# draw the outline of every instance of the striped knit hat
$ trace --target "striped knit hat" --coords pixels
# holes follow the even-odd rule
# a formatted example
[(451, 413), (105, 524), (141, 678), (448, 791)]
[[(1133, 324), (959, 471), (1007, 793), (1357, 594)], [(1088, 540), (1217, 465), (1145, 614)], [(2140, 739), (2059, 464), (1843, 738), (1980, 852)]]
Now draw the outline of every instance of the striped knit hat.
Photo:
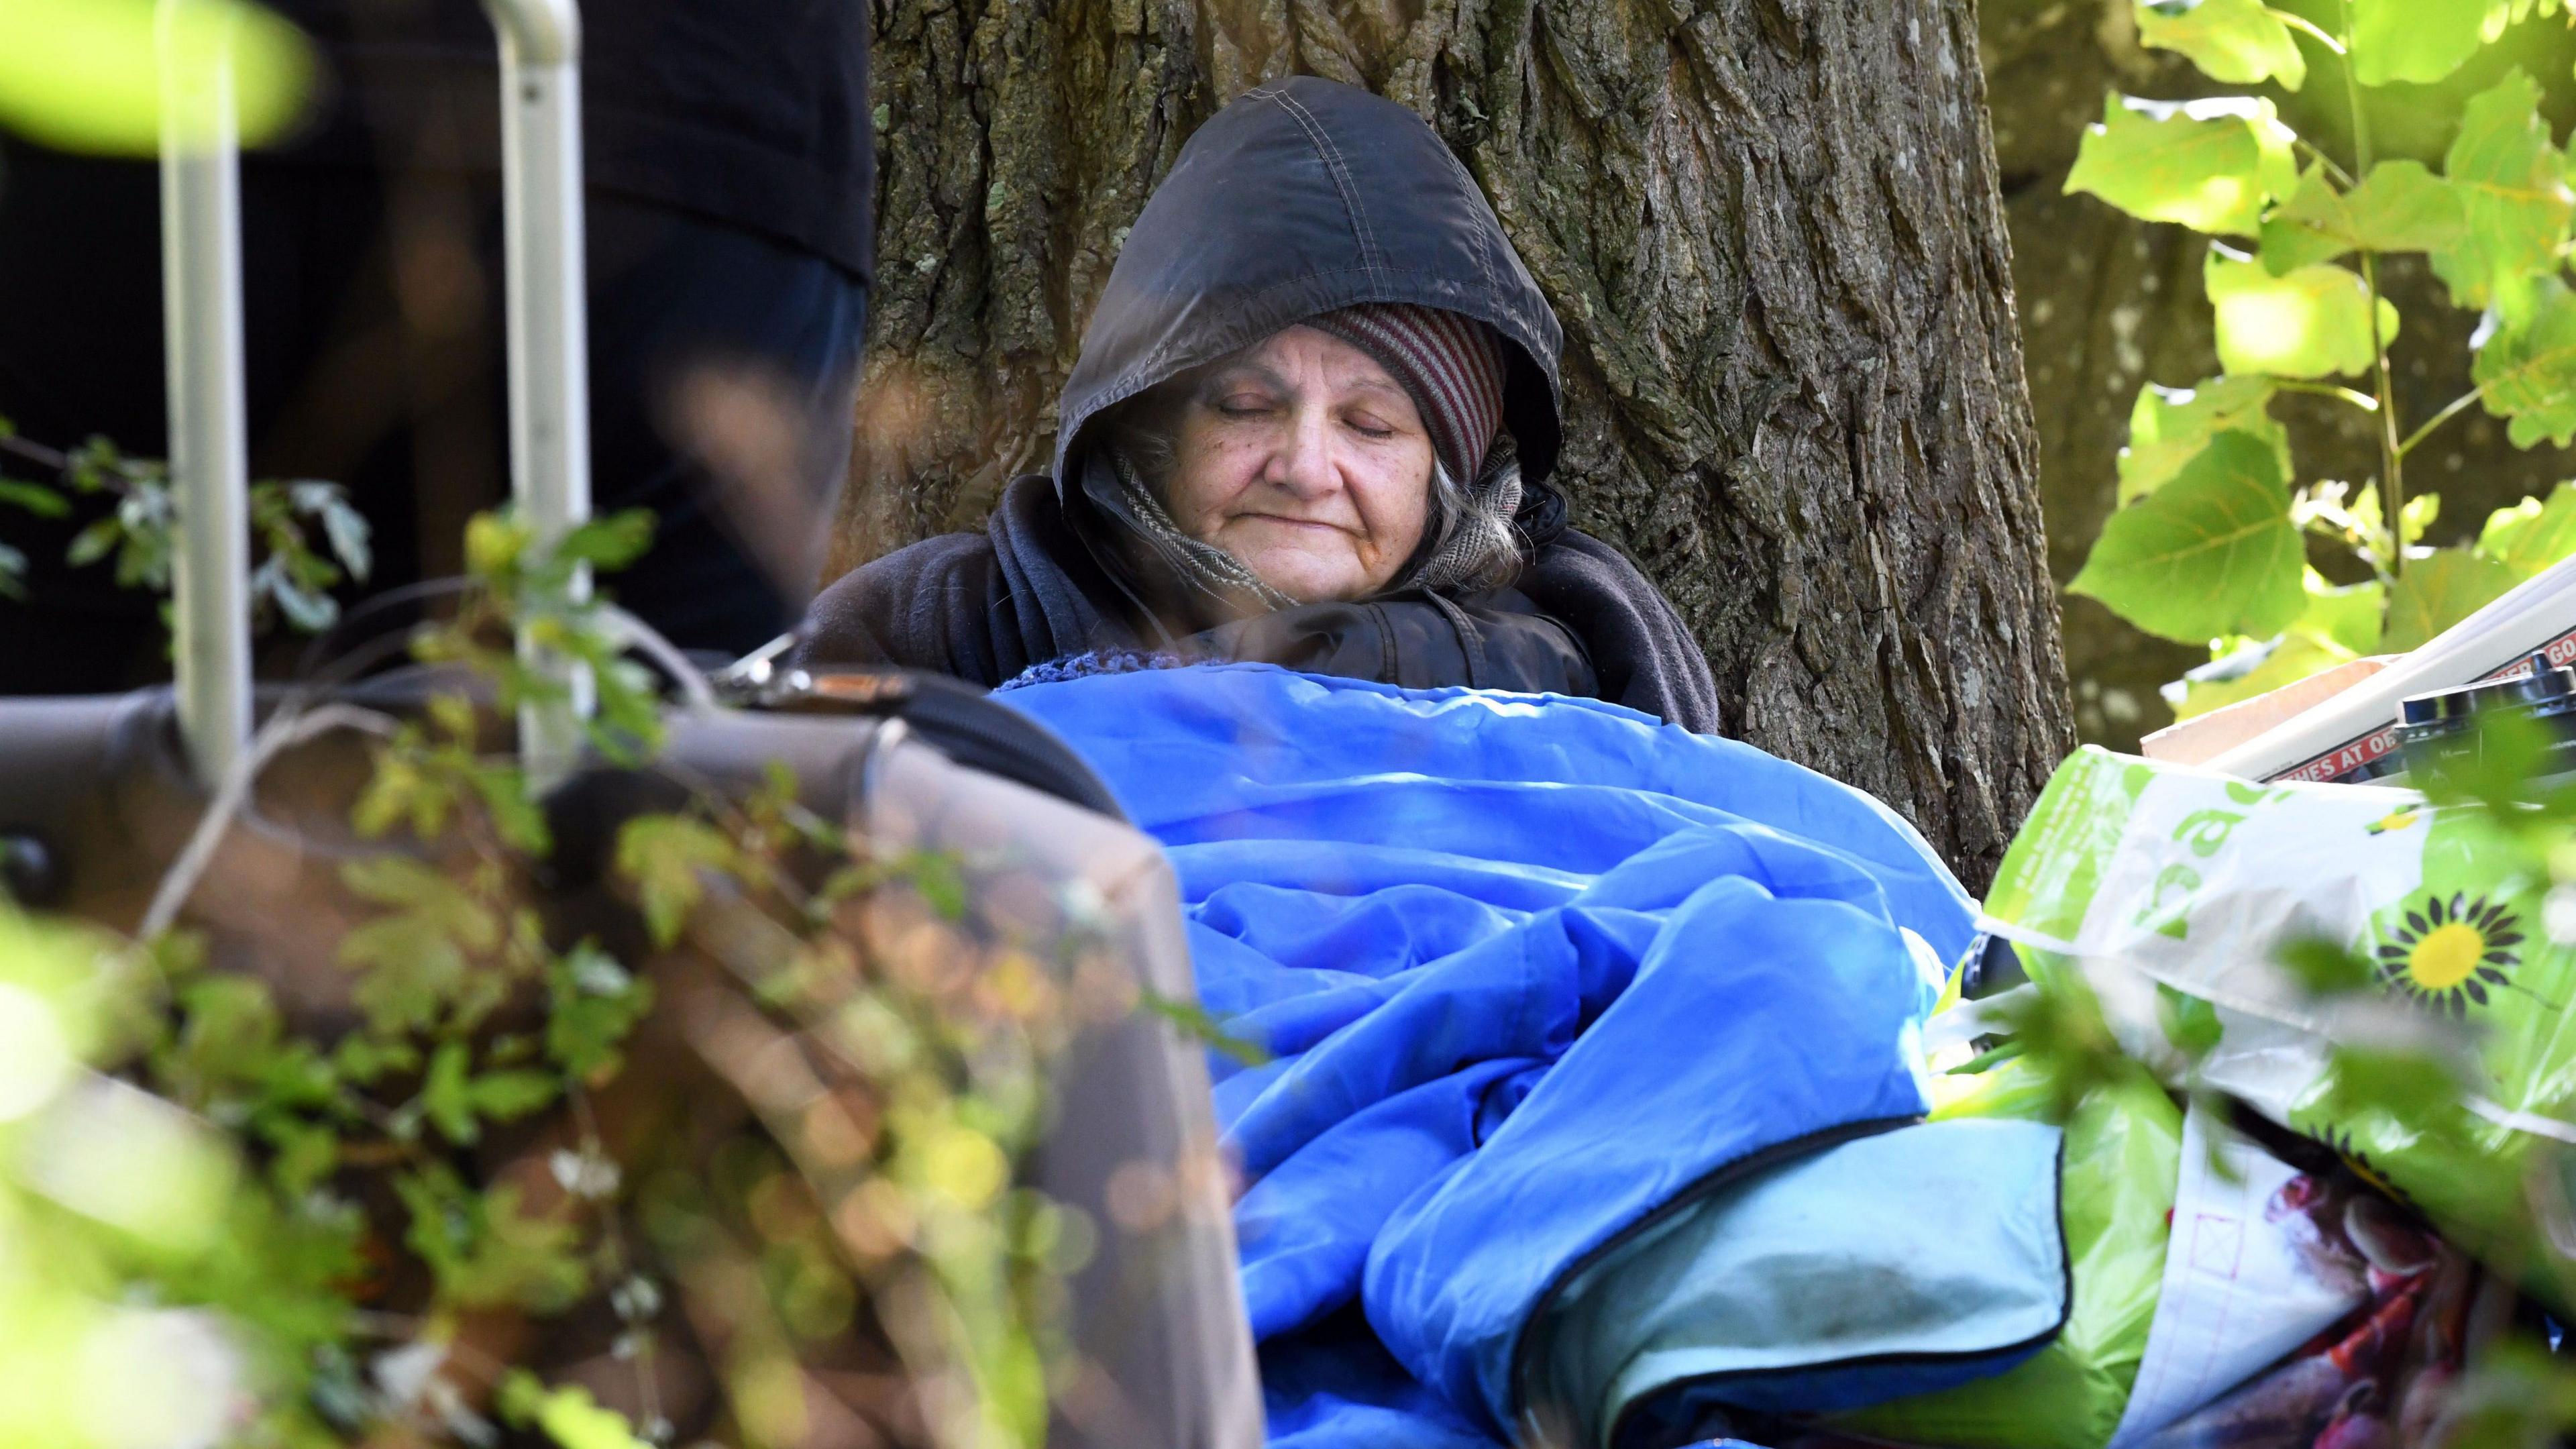
[(1412, 398), (1430, 433), (1438, 457), (1461, 486), (1474, 487), (1501, 424), (1505, 362), (1500, 340), (1490, 325), (1455, 312), (1407, 304), (1362, 304), (1310, 317), (1303, 323), (1355, 346), (1385, 366)]

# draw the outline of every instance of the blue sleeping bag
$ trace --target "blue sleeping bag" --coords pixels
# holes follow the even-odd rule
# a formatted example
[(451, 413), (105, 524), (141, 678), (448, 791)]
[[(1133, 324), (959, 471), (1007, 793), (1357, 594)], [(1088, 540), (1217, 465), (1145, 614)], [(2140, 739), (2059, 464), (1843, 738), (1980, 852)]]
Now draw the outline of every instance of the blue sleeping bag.
[[(1014, 687), (999, 696), (1058, 732), (1088, 759), (1178, 873), (1203, 1005), (1269, 1059), (1256, 1067), (1212, 1053), (1218, 1115), (1248, 1185), (1236, 1208), (1244, 1291), (1260, 1351), (1274, 1446), (1488, 1447), (1577, 1422), (1598, 1439), (1612, 1422), (1684, 1426), (1707, 1396), (1787, 1411), (1848, 1406), (2003, 1369), (2054, 1332), (2066, 1305), (2053, 1188), (2054, 1133), (1989, 1135), (1976, 1159), (1926, 1145), (1910, 1159), (2019, 1163), (2001, 1176), (2049, 1180), (2041, 1209), (2026, 1190), (1996, 1210), (1944, 1187), (1955, 1233), (1906, 1196), (1907, 1150), (1841, 1166), (1887, 1183), (1887, 1195), (1800, 1193), (1796, 1173), (1827, 1183), (1834, 1146), (1913, 1126), (1926, 1109), (1916, 1037), (1948, 963), (1970, 942), (1971, 902), (1913, 829), (1868, 796), (1737, 742), (1691, 734), (1608, 703), (1463, 690), (1410, 691), (1250, 664), (1111, 673)], [(1771, 1271), (1765, 1243), (1825, 1244), (1865, 1284), (1955, 1242), (1968, 1306), (1932, 1324), (1793, 1321), (1728, 1288)], [(1809, 1260), (1771, 1297), (1791, 1306), (1833, 1288)], [(1606, 1278), (1641, 1304), (1604, 1313), (1584, 1289)], [(1583, 1400), (1570, 1414), (1531, 1399), (1540, 1381)], [(1917, 1232), (1883, 1232), (1891, 1210), (1919, 1219)]]

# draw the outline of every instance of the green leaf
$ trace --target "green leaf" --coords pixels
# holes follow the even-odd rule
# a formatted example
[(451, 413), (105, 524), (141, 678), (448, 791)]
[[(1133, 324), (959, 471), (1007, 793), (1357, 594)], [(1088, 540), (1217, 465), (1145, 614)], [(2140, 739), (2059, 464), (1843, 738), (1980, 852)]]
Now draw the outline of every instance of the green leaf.
[(376, 769), (352, 811), (352, 823), (363, 838), (378, 838), (406, 820), (416, 837), (424, 841), (435, 840), (443, 831), (448, 816), (458, 802), (455, 784), (443, 774), (435, 775), (422, 768), (415, 748), (398, 747), (380, 752)]
[(274, 601), (296, 629), (308, 634), (316, 634), (329, 627), (338, 617), (338, 604), (331, 596), (300, 587), (283, 568), (274, 567), (279, 560), (273, 558), (253, 576), (254, 595), (263, 593)]
[(2253, 657), (2249, 660), (2232, 657), (2188, 672), (2182, 679), (2164, 687), (2163, 694), (2179, 722), (2255, 697), (2348, 661), (2353, 656), (2321, 645), (2311, 638), (2295, 633), (2239, 652)]
[(672, 944), (705, 892), (701, 872), (731, 870), (737, 857), (732, 840), (702, 820), (676, 815), (647, 815), (630, 820), (620, 830), (616, 851), (616, 870), (634, 885), (654, 943), (666, 947)]
[(467, 958), (447, 934), (410, 913), (399, 913), (356, 927), (344, 936), (336, 952), (341, 963), (363, 971), (352, 997), (378, 1030), (405, 1030), (427, 1025), (434, 1020), (441, 1006), (459, 990), (469, 970)]
[(23, 581), (28, 568), (28, 561), (23, 551), (4, 543), (0, 543), (0, 597), (24, 599), (26, 595)]
[(2376, 252), (2427, 251), (2457, 244), (2467, 232), (2466, 212), (2458, 193), (2418, 162), (2403, 160), (2379, 164), (2349, 193), (2338, 192), (2318, 166), (2307, 171), (2293, 197), (2267, 215), (2262, 225), (2262, 261), (2275, 276), (2357, 250)]
[(626, 1419), (614, 1409), (599, 1406), (588, 1389), (577, 1384), (548, 1389), (527, 1370), (513, 1369), (503, 1378), (494, 1402), (504, 1416), (516, 1426), (534, 1422), (561, 1449), (652, 1449), (647, 1442), (637, 1437)]
[(336, 949), (339, 961), (362, 972), (352, 997), (379, 1031), (398, 1031), (427, 1025), (469, 985), (470, 963), (467, 952), (490, 952), (500, 942), (500, 918), (435, 869), (407, 857), (387, 855), (361, 858), (341, 867), (342, 882), (362, 898), (399, 908), (350, 930)]
[[(2230, 374), (2261, 374), (2306, 379), (2368, 371), (2375, 363), (2368, 287), (2356, 272), (2330, 265), (2306, 266), (2276, 278), (2254, 260), (2213, 245), (2204, 263), (2204, 285), (2215, 312), (2216, 343), (2223, 368)], [(2393, 343), (2399, 323), (2396, 309), (2383, 298), (2379, 301), (2380, 341)]]
[(2512, 0), (2351, 0), (2352, 27), (2349, 59), (2355, 78), (2365, 86), (2381, 86), (2397, 81), (2428, 83), (2443, 79), (2468, 60), (2488, 40), (2500, 32), (2510, 12)]
[(514, 1120), (551, 1103), (558, 1094), (559, 1082), (551, 1073), (525, 1069), (486, 1072), (472, 1080), (469, 1098), (474, 1110), (482, 1116), (499, 1121)]
[(370, 1084), (390, 1072), (414, 1070), (419, 1064), (419, 1052), (410, 1042), (401, 1039), (377, 1040), (362, 1034), (352, 1034), (342, 1040), (333, 1052), (333, 1063), (341, 1076), (360, 1084)]
[(465, 544), (468, 571), (477, 578), (491, 580), (519, 567), (533, 540), (532, 531), (517, 519), (502, 514), (485, 512), (477, 514), (468, 521)]
[(528, 792), (525, 774), (513, 766), (473, 766), (469, 777), (491, 817), (495, 829), (505, 843), (532, 855), (542, 856), (551, 849), (551, 837), (544, 813)]
[(2162, 691), (2181, 720), (2278, 689), (2373, 651), (2381, 636), (2384, 589), (2376, 580), (2340, 587), (2332, 586), (2312, 567), (2301, 570), (2305, 608), (2281, 637), (2264, 643), (2245, 642), (2226, 656), (2194, 670)]
[(2483, 408), (2492, 415), (2509, 417), (2509, 440), (2517, 447), (2530, 448), (2545, 438), (2562, 449), (2576, 439), (2576, 294), (2555, 277), (2543, 278), (2533, 290), (2529, 312), (2520, 321), (2508, 322), (2491, 312), (2471, 369)]
[(69, 501), (55, 489), (42, 485), (0, 477), (0, 501), (41, 517), (58, 518), (66, 516), (70, 510)]
[(84, 527), (74, 538), (67, 548), (66, 561), (74, 567), (90, 565), (106, 557), (122, 540), (124, 530), (121, 518), (111, 515), (99, 519)]
[(462, 931), (470, 931), (476, 940), (475, 949), (488, 949), (497, 937), (497, 924), (468, 924), (472, 922), (490, 922), (489, 913), (473, 902), (453, 880), (429, 864), (405, 855), (370, 855), (348, 862), (340, 872), (342, 883), (359, 896), (378, 903), (440, 911)]
[(2379, 648), (2385, 653), (2415, 649), (2502, 595), (2517, 582), (2515, 574), (2503, 564), (2467, 548), (2445, 548), (2409, 561), (2390, 593), (2385, 634)]
[[(0, 124), (65, 150), (143, 157), (156, 155), (160, 142), (160, 70), (154, 0), (12, 0), (0, 5)], [(256, 145), (285, 129), (299, 115), (317, 69), (311, 45), (294, 26), (261, 6), (229, 0), (201, 0), (173, 7), (170, 39), (182, 65), (207, 66), (221, 53), (230, 55), (236, 120), (243, 145)]]
[(518, 1189), (505, 1183), (477, 1196), (446, 1169), (436, 1165), (395, 1178), (394, 1189), (411, 1216), (404, 1243), (431, 1269), (441, 1295), (455, 1306), (474, 1307), (514, 1304), (540, 1312), (555, 1312), (575, 1301), (588, 1285), (590, 1275), (579, 1254), (580, 1233), (572, 1223), (525, 1214)]
[(2567, 183), (2565, 157), (2551, 142), (2549, 124), (2540, 114), (2541, 87), (2518, 68), (2465, 103), (2460, 129), (2445, 158), (2446, 177), (2462, 201), (2468, 226), (2459, 243), (2433, 253), (2431, 261), (2458, 306), (2485, 310), (2519, 289), (2520, 279), (2555, 270), (2576, 206)]
[(342, 1141), (338, 1133), (327, 1126), (289, 1119), (263, 1130), (275, 1149), (270, 1165), (270, 1176), (287, 1196), (300, 1198), (338, 1169)]
[(1140, 1006), (1175, 1027), (1183, 1038), (1219, 1052), (1247, 1068), (1267, 1065), (1274, 1057), (1258, 1040), (1232, 1034), (1221, 1021), (1197, 1001), (1172, 997), (1148, 988), (1139, 997)]
[(476, 740), (479, 726), (478, 714), (473, 700), (462, 693), (442, 693), (433, 695), (424, 703), (424, 712), (431, 724), (448, 740), (458, 745), (469, 746)]
[(2137, 6), (2138, 41), (2142, 46), (2179, 51), (2211, 78), (2233, 85), (2250, 85), (2277, 78), (2286, 89), (2297, 91), (2306, 77), (2306, 64), (2295, 39), (2278, 15), (2258, 0), (2156, 0)]
[(426, 1118), (454, 1143), (470, 1146), (480, 1136), (468, 1076), (468, 1049), (462, 1041), (444, 1041), (432, 1055), (418, 1098)]
[(2070, 591), (2094, 597), (2140, 628), (2163, 637), (2195, 643), (2228, 634), (2268, 636), (2284, 629), (2304, 609), (2302, 541), (2289, 518), (2289, 492), (2270, 443), (2247, 433), (2217, 434), (2203, 452), (2156, 492), (2111, 516)]
[(592, 520), (566, 533), (555, 552), (559, 559), (588, 563), (598, 570), (611, 571), (624, 568), (640, 557), (651, 545), (656, 520), (650, 509), (636, 508)]
[(2401, 546), (2411, 546), (2420, 540), (2439, 518), (2441, 504), (2439, 494), (2427, 492), (2408, 497), (2402, 506), (2400, 517), (2399, 540)]
[(2520, 579), (2529, 579), (2576, 552), (2576, 484), (2561, 482), (2545, 498), (2527, 498), (2517, 505), (2493, 511), (2487, 520), (2475, 545), (2476, 551), (2505, 565)]
[(2256, 235), (2262, 206), (2269, 197), (2288, 194), (2298, 183), (2290, 148), (2293, 138), (2268, 100), (2238, 96), (2178, 105), (2125, 98), (2115, 93), (2106, 97), (2103, 122), (2087, 128), (2063, 190), (2089, 192), (2140, 219), (2176, 222), (2204, 232)]
[(2347, 659), (2375, 652), (2381, 638), (2385, 587), (2375, 580), (2334, 588), (2311, 567), (2302, 574), (2307, 607), (2290, 627), (2290, 633), (2337, 652)]
[(575, 1080), (596, 1083), (620, 1065), (620, 1046), (652, 1004), (652, 984), (635, 978), (605, 952), (585, 940), (549, 967), (547, 974), (549, 1001), (545, 1046), (550, 1059)]
[(583, 650), (592, 660), (596, 713), (585, 730), (594, 747), (608, 760), (622, 764), (638, 762), (658, 749), (662, 734), (662, 716), (651, 672), (631, 660), (609, 656), (602, 650)]
[(277, 1057), (284, 1022), (266, 982), (243, 975), (218, 975), (191, 979), (175, 992), (184, 1019), (176, 1037), (153, 1061), (162, 1091), (187, 1108), (202, 1112), (219, 1098), (239, 1092), (264, 1077)]
[(969, 904), (969, 887), (959, 859), (951, 852), (925, 849), (912, 851), (902, 861), (901, 868), (905, 876), (930, 907), (945, 920), (962, 920)]
[(2242, 431), (2263, 439), (2273, 446), (2283, 477), (2291, 476), (2292, 467), (2286, 430), (2266, 411), (2276, 389), (2270, 378), (2254, 376), (2213, 378), (2190, 389), (2169, 389), (2150, 383), (2141, 388), (2132, 409), (2128, 444), (2119, 453), (2117, 503), (2122, 507), (2162, 485), (2206, 447), (2210, 438), (2221, 431)]
[(371, 572), (371, 528), (363, 516), (335, 491), (332, 496), (322, 503), (320, 510), (327, 540), (353, 580), (364, 582)]
[(2377, 979), (2373, 963), (2348, 946), (2321, 936), (2306, 936), (2285, 943), (2276, 950), (2275, 959), (2285, 967), (2305, 992), (2312, 996), (2340, 995), (2364, 990)]
[(2158, 1024), (2167, 1041), (2191, 1060), (2198, 1061), (2215, 1049), (2224, 1036), (2224, 1027), (2211, 1003), (2159, 983), (2157, 988)]

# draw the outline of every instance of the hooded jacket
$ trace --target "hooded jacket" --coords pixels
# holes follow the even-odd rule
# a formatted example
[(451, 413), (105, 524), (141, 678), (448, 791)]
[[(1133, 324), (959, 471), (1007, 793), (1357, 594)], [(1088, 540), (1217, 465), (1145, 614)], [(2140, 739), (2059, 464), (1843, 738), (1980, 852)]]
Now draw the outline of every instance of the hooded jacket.
[[(1471, 177), (1428, 125), (1406, 108), (1351, 86), (1301, 76), (1248, 91), (1199, 128), (1132, 228), (1095, 311), (1062, 398), (1053, 468), (1009, 485), (985, 531), (934, 537), (867, 564), (827, 588), (810, 609), (797, 659), (808, 666), (889, 664), (946, 673), (990, 687), (1067, 655), (1140, 649), (1255, 661), (1409, 687), (1460, 685), (1601, 697), (1704, 733), (1719, 728), (1715, 688), (1704, 658), (1670, 604), (1621, 552), (1566, 525), (1562, 499), (1546, 484), (1561, 444), (1558, 322)], [(1098, 467), (1098, 422), (1124, 400), (1312, 316), (1361, 303), (1413, 303), (1483, 320), (1503, 339), (1507, 365), (1503, 418), (1522, 467), (1525, 566), (1512, 587), (1460, 598), (1414, 590), (1347, 603), (1311, 604), (1225, 625), (1176, 611), (1109, 518), (1090, 504), (1083, 472)]]

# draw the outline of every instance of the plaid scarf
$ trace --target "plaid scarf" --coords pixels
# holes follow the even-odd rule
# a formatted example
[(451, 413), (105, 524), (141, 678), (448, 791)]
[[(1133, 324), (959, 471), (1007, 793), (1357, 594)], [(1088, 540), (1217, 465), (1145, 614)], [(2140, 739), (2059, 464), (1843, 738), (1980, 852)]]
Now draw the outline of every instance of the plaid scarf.
[(1098, 449), (1114, 479), (1114, 489), (1085, 488), (1092, 498), (1128, 527), (1169, 577), (1235, 613), (1262, 613), (1293, 607), (1297, 601), (1263, 582), (1229, 552), (1183, 533), (1160, 499), (1118, 448), (1111, 446)]

